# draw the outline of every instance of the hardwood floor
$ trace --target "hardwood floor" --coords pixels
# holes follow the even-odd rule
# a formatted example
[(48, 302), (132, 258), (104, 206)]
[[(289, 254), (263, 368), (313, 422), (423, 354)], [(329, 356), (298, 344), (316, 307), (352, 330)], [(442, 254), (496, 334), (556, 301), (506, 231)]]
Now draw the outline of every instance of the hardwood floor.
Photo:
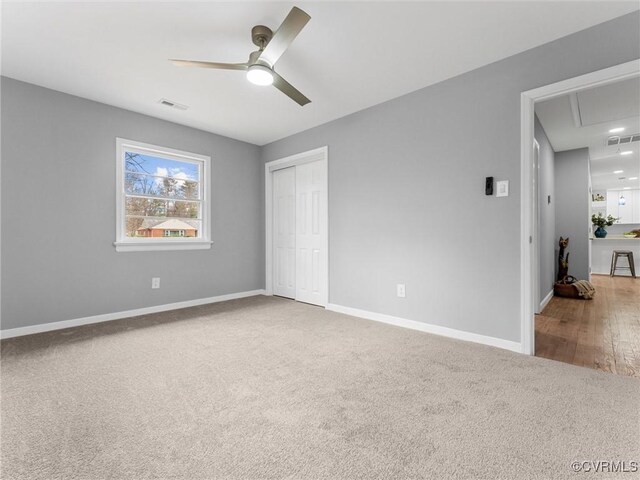
[(593, 275), (592, 280), (597, 292), (593, 300), (581, 300), (553, 297), (541, 314), (536, 316), (535, 340), (536, 356), (542, 357), (622, 375), (640, 378), (640, 278), (615, 276)]

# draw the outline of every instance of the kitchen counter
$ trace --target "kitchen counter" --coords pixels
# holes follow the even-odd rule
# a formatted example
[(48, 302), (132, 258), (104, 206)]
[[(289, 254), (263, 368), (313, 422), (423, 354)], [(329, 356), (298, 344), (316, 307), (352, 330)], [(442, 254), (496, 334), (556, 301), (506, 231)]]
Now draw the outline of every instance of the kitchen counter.
[(637, 237), (633, 238), (625, 237), (621, 235), (606, 235), (608, 236), (604, 238), (590, 237), (590, 240), (595, 240), (599, 241), (606, 240), (606, 241), (613, 240), (621, 240), (628, 241), (626, 240), (636, 241), (640, 241), (640, 238)]
[[(640, 274), (640, 238), (627, 238), (621, 235), (614, 235), (610, 234), (603, 238), (598, 238), (592, 237), (589, 239), (594, 241), (590, 243), (591, 257), (591, 272), (594, 274), (609, 274), (611, 266), (612, 256), (614, 250), (624, 250), (633, 252), (636, 274)], [(624, 258), (618, 260), (618, 266), (627, 267), (627, 262)], [(620, 270), (615, 274), (628, 276), (630, 274), (628, 270)]]

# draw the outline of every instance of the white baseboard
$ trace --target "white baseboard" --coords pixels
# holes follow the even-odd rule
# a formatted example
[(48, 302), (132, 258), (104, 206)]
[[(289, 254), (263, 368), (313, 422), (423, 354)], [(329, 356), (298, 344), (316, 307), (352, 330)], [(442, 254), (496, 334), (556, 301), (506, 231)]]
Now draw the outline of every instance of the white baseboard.
[(545, 297), (541, 302), (539, 308), (539, 312), (541, 313), (554, 296), (554, 293), (553, 288)]
[[(610, 270), (606, 270), (608, 271), (592, 271), (591, 274), (592, 275), (610, 276)], [(631, 277), (630, 271), (628, 269), (625, 273), (625, 271), (622, 271), (622, 272), (618, 270), (615, 276), (618, 276)], [(636, 266), (636, 275), (638, 275), (638, 271), (640, 270), (640, 267)], [(625, 266), (627, 265), (622, 265)]]
[(450, 328), (387, 315), (334, 304), (328, 304), (326, 309), (336, 312), (406, 328), (433, 334), (457, 339), (487, 345), (504, 349), (519, 353), (522, 353), (521, 343), (463, 331)]
[(10, 329), (0, 330), (0, 339), (9, 338), (62, 329), (126, 318), (179, 309), (201, 305), (214, 303), (264, 294), (265, 290), (257, 290), (241, 292), (205, 298), (172, 303), (124, 311), (68, 320)]

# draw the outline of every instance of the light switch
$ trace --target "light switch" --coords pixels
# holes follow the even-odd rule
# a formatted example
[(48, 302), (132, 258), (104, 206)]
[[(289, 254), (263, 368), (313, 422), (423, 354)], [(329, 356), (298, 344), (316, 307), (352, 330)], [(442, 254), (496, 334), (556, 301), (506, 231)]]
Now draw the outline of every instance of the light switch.
[(502, 181), (498, 181), (496, 184), (496, 196), (499, 197), (505, 197), (509, 195), (509, 182), (508, 180), (504, 180)]

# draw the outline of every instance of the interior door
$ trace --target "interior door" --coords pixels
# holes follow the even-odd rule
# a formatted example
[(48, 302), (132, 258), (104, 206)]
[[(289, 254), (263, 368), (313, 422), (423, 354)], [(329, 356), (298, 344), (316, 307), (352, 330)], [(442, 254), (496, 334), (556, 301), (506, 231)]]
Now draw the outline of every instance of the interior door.
[(296, 296), (296, 260), (295, 256), (296, 242), (296, 208), (295, 204), (296, 182), (296, 166), (273, 171), (273, 224), (274, 228), (273, 253), (273, 294), (294, 299)]
[(317, 305), (326, 306), (327, 302), (327, 280), (328, 274), (326, 261), (328, 253), (327, 237), (328, 221), (326, 160), (320, 160), (297, 166), (295, 175), (296, 207), (296, 271), (295, 296), (296, 300)]

